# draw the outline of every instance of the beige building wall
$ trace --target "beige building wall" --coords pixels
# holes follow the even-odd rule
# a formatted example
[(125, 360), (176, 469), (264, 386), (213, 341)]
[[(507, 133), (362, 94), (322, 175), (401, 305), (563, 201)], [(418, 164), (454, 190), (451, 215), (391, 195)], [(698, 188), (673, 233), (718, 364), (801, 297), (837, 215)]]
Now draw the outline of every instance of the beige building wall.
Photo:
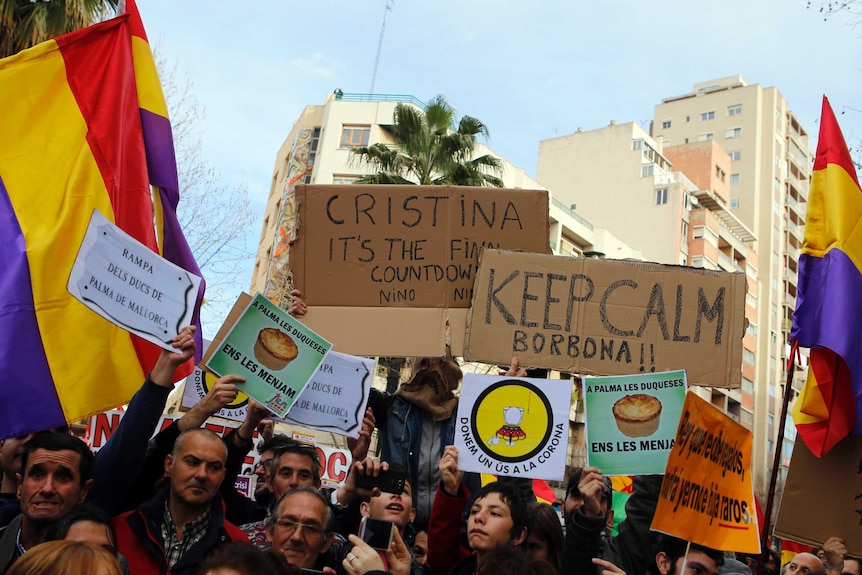
[[(649, 260), (676, 264), (683, 263), (682, 232), (687, 195), (678, 177), (670, 171), (670, 164), (661, 153), (661, 146), (636, 124), (629, 122), (595, 130), (578, 132), (540, 142), (536, 179), (553, 190), (556, 198), (566, 204), (576, 206), (576, 211), (598, 227), (611, 230), (627, 245), (635, 247)], [(676, 239), (668, 243), (667, 234), (670, 229)], [(661, 202), (657, 201), (658, 190), (663, 190)], [(632, 222), (640, 222), (647, 225), (637, 225)]]
[[(730, 195), (725, 206), (757, 235), (758, 267), (757, 321), (753, 325), (758, 332), (754, 379), (743, 384), (754, 388), (753, 423), (756, 438), (767, 437), (766, 441), (755, 441), (752, 465), (756, 492), (765, 493), (775, 449), (782, 449), (782, 465), (787, 464), (791, 445), (775, 446), (780, 410), (780, 395), (785, 376), (783, 365), (788, 353), (789, 320), (795, 305), (798, 256), (811, 161), (807, 132), (790, 110), (787, 103), (776, 88), (748, 84), (742, 76), (737, 75), (695, 84), (692, 92), (664, 99), (655, 109), (652, 131), (654, 137), (670, 145), (714, 141), (732, 157), (729, 175)], [(800, 372), (793, 385), (797, 390), (804, 378)]]

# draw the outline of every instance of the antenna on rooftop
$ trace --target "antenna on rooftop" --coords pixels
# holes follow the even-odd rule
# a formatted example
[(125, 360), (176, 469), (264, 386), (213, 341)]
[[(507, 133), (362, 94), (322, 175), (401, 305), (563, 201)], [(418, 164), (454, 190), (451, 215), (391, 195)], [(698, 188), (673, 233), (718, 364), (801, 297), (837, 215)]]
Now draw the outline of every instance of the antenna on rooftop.
[(383, 19), (381, 27), (377, 51), (374, 64), (370, 89), (368, 93), (373, 94), (375, 85), (377, 72), (385, 29), (386, 19), (387, 13), (393, 9), (394, 5), (394, 0), (385, 0), (385, 7)]

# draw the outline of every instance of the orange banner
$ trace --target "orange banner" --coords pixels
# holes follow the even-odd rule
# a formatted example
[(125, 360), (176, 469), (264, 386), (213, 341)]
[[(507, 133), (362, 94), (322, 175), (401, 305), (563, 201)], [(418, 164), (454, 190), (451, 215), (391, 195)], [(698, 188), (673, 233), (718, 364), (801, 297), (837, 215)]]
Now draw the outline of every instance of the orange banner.
[(659, 499), (651, 529), (672, 535), (713, 549), (760, 554), (760, 543), (750, 470), (752, 433), (706, 401), (689, 391), (686, 397), (673, 449), (669, 457)]

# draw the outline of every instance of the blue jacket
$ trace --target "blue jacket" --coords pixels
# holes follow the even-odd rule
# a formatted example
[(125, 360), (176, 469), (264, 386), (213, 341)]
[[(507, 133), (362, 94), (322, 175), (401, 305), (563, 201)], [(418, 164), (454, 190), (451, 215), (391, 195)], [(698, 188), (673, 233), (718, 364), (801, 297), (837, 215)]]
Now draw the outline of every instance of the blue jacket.
[[(372, 388), (368, 405), (373, 411), (377, 426), (380, 431), (378, 440), (381, 452), (381, 460), (407, 469), (413, 489), (413, 507), (418, 509), (418, 498), (420, 446), (422, 435), (423, 412), (419, 408), (397, 395), (377, 390)], [(446, 446), (453, 444), (457, 415), (457, 407), (446, 420), (441, 421), (439, 450), (437, 461), (441, 457)], [(481, 484), (478, 474), (467, 473), (462, 482), (473, 492), (477, 491)], [(433, 499), (434, 490), (430, 495)]]

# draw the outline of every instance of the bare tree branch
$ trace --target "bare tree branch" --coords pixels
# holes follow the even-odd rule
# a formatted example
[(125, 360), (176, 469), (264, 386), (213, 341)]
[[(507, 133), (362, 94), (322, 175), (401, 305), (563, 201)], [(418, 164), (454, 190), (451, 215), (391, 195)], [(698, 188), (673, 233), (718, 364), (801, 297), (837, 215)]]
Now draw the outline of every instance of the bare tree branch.
[(244, 187), (230, 187), (223, 184), (221, 178), (203, 151), (203, 134), (201, 125), (206, 115), (206, 110), (194, 96), (193, 83), (187, 73), (181, 73), (175, 61), (169, 62), (156, 46), (154, 53), (171, 119), (178, 170), (180, 193), (178, 219), (207, 283), (204, 311), (204, 320), (220, 321), (248, 282), (242, 266), (255, 258), (245, 245), (245, 239), (255, 219), (251, 209), (248, 189)]

